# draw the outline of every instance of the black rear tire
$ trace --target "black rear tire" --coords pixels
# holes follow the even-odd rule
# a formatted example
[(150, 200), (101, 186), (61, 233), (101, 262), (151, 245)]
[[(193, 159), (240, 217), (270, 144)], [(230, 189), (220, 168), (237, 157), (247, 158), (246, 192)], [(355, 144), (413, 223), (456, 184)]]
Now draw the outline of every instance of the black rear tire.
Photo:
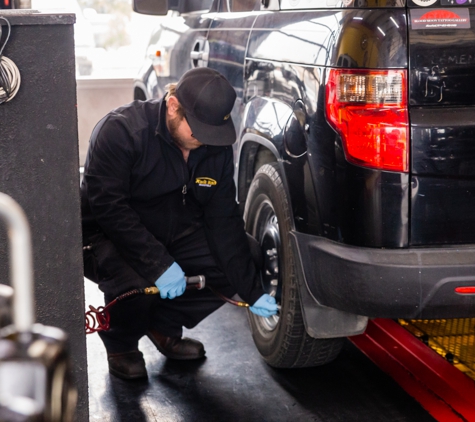
[(314, 339), (306, 333), (301, 310), (295, 267), (295, 260), (290, 242), (289, 233), (292, 227), (291, 215), (286, 192), (276, 164), (266, 164), (259, 169), (251, 184), (246, 202), (244, 216), (247, 231), (260, 242), (264, 258), (264, 265), (261, 272), (261, 280), (265, 291), (275, 297), (281, 308), (280, 315), (269, 318), (264, 318), (248, 312), (254, 342), (261, 355), (269, 365), (279, 368), (297, 368), (323, 365), (335, 359), (343, 345), (343, 338), (323, 339)]

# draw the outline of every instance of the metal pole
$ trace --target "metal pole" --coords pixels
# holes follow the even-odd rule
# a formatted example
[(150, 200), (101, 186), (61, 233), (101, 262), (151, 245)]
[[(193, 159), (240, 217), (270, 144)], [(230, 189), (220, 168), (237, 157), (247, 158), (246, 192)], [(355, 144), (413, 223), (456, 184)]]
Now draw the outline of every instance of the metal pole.
[(26, 216), (19, 204), (6, 194), (0, 193), (0, 215), (7, 225), (7, 229), (10, 245), (10, 277), (14, 291), (13, 304), (13, 324), (18, 332), (30, 332), (35, 321), (34, 312), (34, 291), (32, 265), (32, 254), (30, 230)]

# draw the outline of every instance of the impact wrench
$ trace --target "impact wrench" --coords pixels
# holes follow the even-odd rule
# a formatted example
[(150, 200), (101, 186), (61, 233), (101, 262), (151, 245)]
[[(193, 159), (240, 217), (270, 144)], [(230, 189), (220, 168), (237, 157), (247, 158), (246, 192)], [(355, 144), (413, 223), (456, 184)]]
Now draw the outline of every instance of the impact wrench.
[[(141, 294), (152, 295), (159, 294), (159, 290), (156, 286), (139, 289), (133, 289), (118, 296), (106, 306), (101, 306), (96, 308), (91, 305), (88, 306), (90, 310), (85, 313), (85, 326), (86, 334), (109, 330), (110, 326), (110, 316), (109, 309), (121, 300)], [(185, 277), (187, 286), (187, 289), (192, 288), (200, 290), (206, 287), (212, 291), (217, 296), (223, 300), (236, 306), (248, 308), (251, 306), (248, 303), (231, 299), (221, 294), (210, 286), (206, 286), (204, 275), (197, 275), (199, 276)], [(278, 305), (278, 310), (280, 311), (280, 305)]]

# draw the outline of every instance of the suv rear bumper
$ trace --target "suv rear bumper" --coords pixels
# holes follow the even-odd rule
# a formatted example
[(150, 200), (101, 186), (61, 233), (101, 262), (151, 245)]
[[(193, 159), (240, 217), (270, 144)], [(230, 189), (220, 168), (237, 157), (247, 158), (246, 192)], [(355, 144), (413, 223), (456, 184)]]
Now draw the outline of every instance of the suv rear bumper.
[(292, 232), (294, 247), (300, 258), (308, 289), (318, 304), (350, 313), (372, 317), (395, 318), (462, 318), (475, 316), (475, 295), (461, 295), (454, 292), (455, 286), (475, 286), (475, 246), (464, 245), (445, 247), (399, 249), (381, 249), (357, 247), (341, 244), (324, 238)]

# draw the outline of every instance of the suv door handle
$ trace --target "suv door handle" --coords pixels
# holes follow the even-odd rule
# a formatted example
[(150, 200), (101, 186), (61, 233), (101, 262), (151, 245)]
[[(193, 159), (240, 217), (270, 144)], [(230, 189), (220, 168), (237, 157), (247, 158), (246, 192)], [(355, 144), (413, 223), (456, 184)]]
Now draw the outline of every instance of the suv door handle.
[(192, 51), (190, 54), (190, 58), (193, 60), (199, 60), (208, 61), (209, 57), (209, 52), (197, 51)]
[(192, 67), (207, 67), (209, 58), (209, 42), (205, 39), (201, 38), (196, 41), (191, 52), (190, 51), (190, 56)]

